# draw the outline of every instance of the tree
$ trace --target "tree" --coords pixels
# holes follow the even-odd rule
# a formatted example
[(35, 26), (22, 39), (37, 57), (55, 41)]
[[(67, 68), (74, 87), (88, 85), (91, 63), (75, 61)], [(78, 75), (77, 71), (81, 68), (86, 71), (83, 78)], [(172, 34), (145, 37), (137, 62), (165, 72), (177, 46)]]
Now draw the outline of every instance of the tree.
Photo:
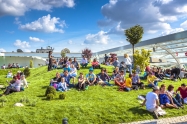
[(86, 48), (83, 50), (82, 51), (82, 57), (85, 56), (88, 60), (89, 62), (92, 56), (92, 51), (90, 49)]
[(27, 67), (26, 67), (23, 72), (25, 76), (25, 77), (29, 77), (30, 75), (30, 69)]
[(143, 49), (140, 51), (136, 50), (134, 56), (133, 56), (135, 61), (134, 62), (134, 67), (139, 66), (140, 66), (141, 71), (144, 71), (146, 66), (149, 65), (151, 53), (151, 52), (152, 51)]
[(129, 43), (130, 41), (131, 46), (132, 44), (133, 52), (133, 56), (134, 54), (134, 45), (138, 43), (138, 41), (139, 43), (142, 38), (144, 31), (143, 32), (143, 27), (139, 26), (141, 25), (137, 25), (135, 26), (130, 28), (124, 31), (127, 39), (126, 39)]
[(63, 58), (66, 57), (66, 53), (70, 53), (70, 50), (66, 48), (61, 51), (61, 55)]
[(17, 49), (17, 52), (24, 52), (20, 49)]

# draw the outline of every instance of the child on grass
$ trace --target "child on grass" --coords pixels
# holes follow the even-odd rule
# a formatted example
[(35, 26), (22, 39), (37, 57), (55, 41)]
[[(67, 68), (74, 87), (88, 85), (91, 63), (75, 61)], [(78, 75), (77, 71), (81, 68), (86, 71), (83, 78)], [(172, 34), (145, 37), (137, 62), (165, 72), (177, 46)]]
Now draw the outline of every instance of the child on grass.
[(83, 73), (81, 72), (79, 77), (78, 78), (78, 82), (77, 86), (79, 91), (82, 89), (83, 90), (85, 90), (85, 81)]
[(67, 85), (64, 78), (61, 78), (61, 82), (57, 85), (57, 91), (63, 91), (61, 92), (69, 90), (67, 87)]

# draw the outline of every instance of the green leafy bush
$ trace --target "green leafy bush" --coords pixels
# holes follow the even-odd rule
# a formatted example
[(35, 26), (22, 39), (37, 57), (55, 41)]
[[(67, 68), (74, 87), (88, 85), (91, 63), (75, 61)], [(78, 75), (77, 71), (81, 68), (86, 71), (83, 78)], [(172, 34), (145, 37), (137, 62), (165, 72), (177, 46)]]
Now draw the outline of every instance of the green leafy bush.
[(63, 99), (61, 100), (65, 99), (65, 94), (63, 93), (61, 94), (59, 94), (59, 99)]
[(51, 100), (54, 99), (54, 94), (51, 93), (46, 95), (48, 96), (47, 97), (46, 96), (47, 100)]
[(30, 70), (27, 66), (27, 68), (25, 68), (23, 72), (25, 76), (25, 77), (29, 77), (30, 75)]
[(30, 68), (33, 68), (33, 62), (34, 61), (30, 60)]
[(48, 87), (47, 88), (45, 94), (46, 97), (48, 94), (53, 94), (55, 97), (56, 93), (56, 89), (54, 87), (50, 86)]

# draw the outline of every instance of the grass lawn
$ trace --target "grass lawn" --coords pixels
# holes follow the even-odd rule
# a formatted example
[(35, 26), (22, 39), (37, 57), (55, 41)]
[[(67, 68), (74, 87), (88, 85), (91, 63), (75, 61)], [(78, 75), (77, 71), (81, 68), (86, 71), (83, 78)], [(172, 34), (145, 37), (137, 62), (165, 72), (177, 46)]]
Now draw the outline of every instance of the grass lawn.
[[(65, 100), (59, 100), (57, 95), (55, 99), (51, 101), (46, 101), (44, 96), (46, 88), (49, 84), (50, 79), (54, 77), (56, 72), (62, 72), (62, 70), (54, 70), (50, 72), (47, 72), (47, 67), (39, 67), (41, 68), (31, 69), (31, 76), (27, 78), (27, 81), (30, 82), (29, 86), (30, 87), (23, 92), (15, 93), (5, 96), (8, 101), (6, 102), (4, 107), (0, 107), (0, 124), (48, 124), (57, 124), (62, 123), (62, 118), (66, 117), (69, 121), (69, 124), (102, 124), (104, 123), (109, 124), (113, 124), (129, 122), (149, 119), (153, 119), (151, 114), (145, 110), (145, 107), (141, 107), (137, 99), (137, 96), (143, 94), (145, 95), (148, 92), (152, 90), (150, 89), (142, 90), (126, 92), (120, 92), (116, 86), (111, 87), (91, 86), (88, 90), (84, 91), (78, 91), (75, 89), (65, 92), (66, 96)], [(171, 117), (183, 115), (187, 114), (187, 107), (184, 109), (166, 109), (167, 115), (163, 117)], [(29, 106), (26, 102), (24, 107), (14, 107), (13, 105), (18, 102), (23, 98), (27, 98), (31, 102), (36, 102), (36, 107)], [(164, 82), (159, 82), (159, 86), (164, 83), (168, 86), (169, 84), (173, 84), (176, 90), (181, 83), (186, 83), (187, 80), (177, 81), (179, 82), (174, 82), (167, 80), (162, 81)], [(5, 76), (8, 70), (0, 70), (0, 84), (5, 84), (7, 85)], [(113, 67), (106, 67), (109, 73), (112, 74)], [(88, 69), (82, 69), (78, 72), (88, 73)], [(97, 68), (93, 73), (98, 73), (101, 71)], [(17, 71), (16, 68), (13, 72)], [(1, 94), (4, 91), (0, 91)]]

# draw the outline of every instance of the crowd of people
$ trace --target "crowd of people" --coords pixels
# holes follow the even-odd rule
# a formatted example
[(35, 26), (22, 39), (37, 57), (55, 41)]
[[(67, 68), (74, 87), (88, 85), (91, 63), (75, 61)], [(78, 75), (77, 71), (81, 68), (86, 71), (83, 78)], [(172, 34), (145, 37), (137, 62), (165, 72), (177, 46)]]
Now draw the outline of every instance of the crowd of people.
[[(116, 85), (119, 91), (124, 91), (129, 92), (133, 90), (145, 89), (146, 86), (153, 89), (153, 91), (146, 94), (144, 102), (143, 101), (142, 105), (146, 105), (146, 109), (150, 112), (153, 112), (154, 116), (158, 119), (158, 109), (170, 108), (174, 108), (178, 109), (180, 108), (184, 108), (184, 104), (187, 104), (187, 88), (185, 84), (181, 84), (181, 86), (174, 92), (174, 86), (170, 84), (166, 89), (166, 84), (162, 84), (160, 88), (158, 86), (159, 82), (165, 79), (170, 79), (174, 81), (180, 80), (187, 77), (185, 70), (174, 67), (170, 69), (163, 69), (160, 67), (151, 67), (148, 65), (145, 69), (143, 75), (141, 75), (140, 66), (138, 66), (132, 71), (133, 66), (131, 58), (126, 54), (124, 56), (124, 61), (119, 62), (117, 56), (114, 60), (112, 64), (115, 68), (110, 76), (107, 69), (101, 67), (100, 63), (95, 58), (91, 63), (84, 55), (80, 63), (75, 59), (77, 58), (72, 59), (67, 57), (59, 59), (59, 60), (54, 62), (52, 52), (50, 52), (49, 55), (48, 67), (48, 71), (53, 70), (51, 69), (59, 66), (63, 69), (62, 73), (57, 72), (54, 78), (51, 79), (49, 85), (53, 87), (58, 91), (63, 92), (70, 90), (72, 88), (77, 88), (77, 90), (87, 90), (91, 86), (100, 85), (103, 87), (108, 86), (112, 86)], [(14, 79), (9, 82), (9, 85), (3, 95), (7, 95), (13, 92), (18, 92), (27, 87), (28, 85), (24, 75), (20, 71), (14, 76), (10, 70), (6, 77)], [(76, 72), (82, 68), (86, 68), (90, 62), (91, 66), (88, 68), (90, 73), (85, 74), (80, 71), (80, 73)], [(102, 64), (107, 65), (109, 58), (105, 55), (104, 61), (106, 62)], [(96, 74), (94, 72), (95, 69), (101, 69), (100, 73)], [(128, 76), (126, 79), (126, 71), (129, 71)], [(147, 80), (146, 84), (140, 80)], [(111, 84), (112, 79), (114, 82), (114, 84)]]
[(13, 79), (9, 81), (7, 80), (8, 85), (5, 90), (3, 94), (2, 95), (2, 96), (7, 95), (11, 93), (16, 92), (24, 91), (25, 88), (28, 88), (28, 83), (26, 79), (24, 74), (22, 73), (24, 72), (19, 71), (18, 70), (16, 74), (13, 74), (11, 70), (10, 70), (7, 75), (6, 78), (11, 78)]
[(1, 68), (1, 69), (5, 69), (16, 68), (20, 68), (21, 66), (17, 63), (12, 63), (14, 64), (9, 63), (6, 67), (6, 64), (2, 65)]

